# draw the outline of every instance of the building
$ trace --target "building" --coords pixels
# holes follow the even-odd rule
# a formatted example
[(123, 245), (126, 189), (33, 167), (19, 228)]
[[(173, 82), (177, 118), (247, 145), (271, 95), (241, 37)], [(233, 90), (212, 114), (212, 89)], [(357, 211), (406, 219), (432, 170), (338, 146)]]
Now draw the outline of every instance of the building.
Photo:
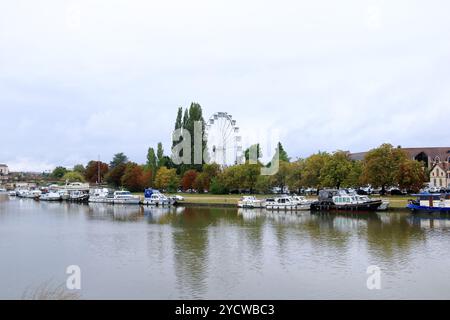
[[(427, 168), (432, 169), (436, 164), (441, 163), (450, 163), (450, 147), (423, 147), (421, 148), (400, 148), (404, 151), (409, 155), (410, 159), (424, 162)], [(361, 152), (359, 153), (350, 153), (350, 158), (354, 160), (363, 160), (365, 155), (368, 152)]]
[(8, 180), (9, 173), (9, 169), (7, 165), (5, 164), (0, 164), (0, 181), (4, 180)]
[(443, 162), (435, 164), (430, 172), (430, 187), (443, 188), (450, 188), (450, 163), (448, 162)]

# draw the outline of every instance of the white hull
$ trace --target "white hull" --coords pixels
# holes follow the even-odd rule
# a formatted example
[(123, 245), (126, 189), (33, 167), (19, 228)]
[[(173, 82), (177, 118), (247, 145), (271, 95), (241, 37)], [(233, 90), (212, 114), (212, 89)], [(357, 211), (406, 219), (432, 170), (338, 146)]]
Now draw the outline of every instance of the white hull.
[(145, 198), (142, 203), (145, 205), (163, 206), (169, 206), (173, 204), (173, 202), (168, 200), (154, 200), (146, 198)]
[(42, 197), (42, 196), (38, 199), (41, 201), (60, 201), (61, 199), (61, 197)]
[(310, 204), (298, 205), (283, 205), (277, 204), (279, 205), (266, 205), (266, 209), (268, 210), (279, 211), (295, 211), (310, 210)]
[(123, 204), (136, 205), (140, 204), (140, 200), (138, 199), (114, 199), (113, 202), (113, 204)]
[(239, 208), (264, 208), (265, 206), (263, 202), (257, 203), (251, 203), (239, 202), (238, 205)]

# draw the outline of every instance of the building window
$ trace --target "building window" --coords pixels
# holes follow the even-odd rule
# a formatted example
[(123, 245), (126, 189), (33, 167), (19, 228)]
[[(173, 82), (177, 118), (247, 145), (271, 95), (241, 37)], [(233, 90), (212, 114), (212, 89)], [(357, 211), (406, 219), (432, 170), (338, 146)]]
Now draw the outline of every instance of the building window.
[(436, 156), (435, 159), (434, 159), (436, 163), (440, 163), (440, 159), (439, 156)]

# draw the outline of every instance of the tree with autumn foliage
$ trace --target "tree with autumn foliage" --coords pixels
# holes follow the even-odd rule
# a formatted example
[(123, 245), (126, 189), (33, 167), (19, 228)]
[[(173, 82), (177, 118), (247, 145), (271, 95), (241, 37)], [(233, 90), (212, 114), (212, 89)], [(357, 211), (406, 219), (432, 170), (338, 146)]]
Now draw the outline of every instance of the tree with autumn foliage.
[(136, 192), (143, 191), (145, 186), (144, 187), (144, 182), (143, 178), (144, 172), (142, 168), (142, 167), (135, 163), (131, 162), (130, 162), (125, 165), (127, 166), (126, 167), (124, 173), (121, 179), (121, 182), (122, 186), (132, 192)]
[(168, 169), (168, 168), (164, 166), (160, 168), (159, 168), (156, 174), (155, 179), (155, 187), (158, 188), (170, 191), (176, 191), (178, 187), (179, 183), (179, 180), (176, 171), (176, 169)]
[(115, 187), (120, 187), (122, 183), (122, 178), (127, 168), (127, 164), (122, 163), (117, 165), (112, 169), (111, 169), (105, 177), (105, 179), (107, 183)]
[(184, 191), (188, 190), (189, 189), (193, 189), (193, 185), (198, 175), (198, 173), (196, 170), (192, 170), (192, 169), (185, 172), (182, 178), (181, 185)]
[[(90, 161), (87, 166), (84, 173), (85, 180), (91, 183), (99, 183), (103, 182), (105, 177), (109, 170), (109, 167), (107, 163), (99, 162), (101, 161)], [(99, 179), (99, 173), (100, 175), (100, 181), (98, 181)]]

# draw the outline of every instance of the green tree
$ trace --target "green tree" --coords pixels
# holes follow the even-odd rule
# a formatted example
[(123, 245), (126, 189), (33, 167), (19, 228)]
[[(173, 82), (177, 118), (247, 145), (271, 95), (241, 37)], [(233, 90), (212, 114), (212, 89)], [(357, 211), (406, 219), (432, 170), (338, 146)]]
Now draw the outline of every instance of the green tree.
[(53, 171), (51, 175), (52, 178), (56, 179), (60, 179), (66, 174), (68, 170), (64, 167), (60, 166), (57, 166)]
[(270, 193), (273, 186), (273, 182), (272, 181), (271, 176), (265, 175), (259, 175), (257, 178), (257, 180), (255, 186), (255, 190), (260, 193), (266, 193), (264, 194)]
[(63, 181), (74, 182), (85, 182), (85, 178), (84, 177), (80, 172), (74, 171), (68, 171), (67, 174), (66, 172), (62, 178)]
[(157, 146), (157, 164), (158, 168), (160, 167), (165, 166), (164, 150), (161, 142), (159, 142)]
[(291, 167), (290, 163), (285, 161), (280, 161), (278, 171), (272, 177), (271, 182), (272, 180), (272, 185), (280, 188), (282, 193), (286, 186), (287, 186), (288, 180), (289, 175)]
[(212, 178), (209, 191), (213, 194), (228, 194), (229, 192), (223, 180), (220, 176), (219, 176)]
[(148, 150), (147, 154), (147, 158), (146, 167), (154, 172), (156, 172), (157, 164), (157, 158), (154, 150), (151, 146)]
[(296, 190), (298, 192), (303, 187), (302, 182), (302, 177), (304, 166), (304, 162), (306, 162), (302, 159), (300, 159), (296, 161), (289, 164), (288, 171), (286, 181), (286, 183), (290, 190), (292, 191)]
[(345, 187), (357, 187), (362, 185), (363, 184), (362, 179), (362, 174), (363, 166), (361, 161), (352, 161), (352, 163), (350, 171), (343, 183), (344, 188)]
[(309, 187), (320, 188), (321, 186), (321, 171), (330, 155), (325, 152), (319, 152), (316, 154), (314, 154), (305, 159), (304, 162), (301, 179), (301, 185), (305, 187)]
[(320, 172), (320, 182), (322, 186), (335, 187), (339, 189), (341, 186), (347, 179), (352, 169), (352, 161), (349, 156), (348, 152), (341, 151), (337, 151), (325, 159), (324, 164)]
[(177, 116), (175, 124), (175, 129), (179, 129), (182, 128), (183, 124), (182, 121), (183, 111), (182, 107), (179, 107), (178, 109)]
[[(198, 165), (193, 164), (194, 162), (194, 151), (195, 153), (194, 145), (195, 141), (194, 140), (194, 128), (195, 122), (200, 121), (202, 126), (202, 156), (207, 145), (205, 138), (205, 122), (203, 116), (202, 107), (197, 103), (192, 102), (190, 106), (187, 117), (186, 122), (184, 125), (184, 129), (188, 130), (190, 134), (191, 138), (191, 161), (192, 165), (188, 167), (195, 169), (200, 172), (202, 165)], [(203, 163), (205, 163), (205, 159), (203, 159)]]
[(382, 187), (382, 194), (384, 194), (387, 186), (393, 186), (397, 184), (398, 171), (400, 166), (407, 158), (407, 154), (400, 148), (395, 148), (390, 144), (383, 144), (379, 147), (371, 150), (365, 155), (363, 162), (363, 167), (362, 178), (365, 183), (368, 183), (375, 187)]
[(128, 162), (128, 158), (125, 154), (121, 152), (114, 155), (113, 159), (110, 163), (110, 168), (113, 169), (118, 166), (123, 164), (123, 165), (127, 163)]
[(282, 142), (278, 142), (277, 148), (279, 151), (279, 157), (280, 161), (289, 162), (290, 160), (291, 159), (288, 157), (287, 153), (284, 149), (281, 143)]
[(77, 164), (76, 166), (75, 164), (73, 171), (80, 173), (82, 175), (84, 175), (86, 170), (84, 166), (81, 164)]
[(428, 180), (427, 178), (426, 171), (421, 162), (415, 160), (405, 159), (399, 166), (398, 171), (395, 177), (400, 188), (415, 192), (417, 192), (423, 187), (424, 183)]
[(250, 149), (252, 148), (256, 148), (256, 151), (257, 163), (262, 156), (261, 148), (259, 143), (256, 144), (251, 146), (244, 151), (244, 155), (246, 163), (247, 162), (249, 162), (250, 156)]
[(221, 171), (221, 168), (219, 164), (215, 163), (210, 163), (212, 164), (205, 163), (202, 168), (203, 172), (205, 172), (210, 180), (215, 177), (219, 175)]

